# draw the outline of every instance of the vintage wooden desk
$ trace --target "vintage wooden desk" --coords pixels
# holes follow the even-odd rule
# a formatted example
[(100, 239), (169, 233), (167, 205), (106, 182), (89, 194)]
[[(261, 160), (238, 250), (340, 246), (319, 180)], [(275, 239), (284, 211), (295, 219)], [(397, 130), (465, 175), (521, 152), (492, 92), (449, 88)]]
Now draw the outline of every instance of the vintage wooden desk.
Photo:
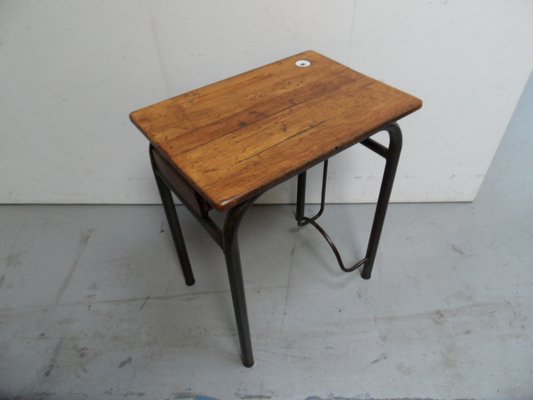
[[(187, 285), (195, 283), (171, 191), (175, 194), (203, 226), (224, 252), (244, 365), (250, 367), (254, 362), (247, 313), (237, 234), (240, 222), (251, 204), (265, 191), (298, 174), (296, 217), (299, 225), (312, 224), (326, 238), (334, 252), (340, 267), (348, 273), (362, 266), (362, 278), (370, 278), (401, 150), (402, 136), (396, 121), (420, 108), (422, 103), (419, 99), (355, 71), (313, 51), (308, 51), (155, 104), (131, 113), (130, 119), (150, 141), (149, 153), (157, 184)], [(385, 159), (386, 164), (365, 258), (350, 266), (345, 266), (333, 242), (316, 221), (323, 211), (328, 158), (359, 142)], [(320, 211), (313, 217), (304, 217), (306, 169), (324, 161), (322, 197)], [(226, 213), (224, 226), (220, 229), (208, 215), (213, 208)], [(388, 131), (390, 146), (386, 147), (369, 138), (380, 131)]]

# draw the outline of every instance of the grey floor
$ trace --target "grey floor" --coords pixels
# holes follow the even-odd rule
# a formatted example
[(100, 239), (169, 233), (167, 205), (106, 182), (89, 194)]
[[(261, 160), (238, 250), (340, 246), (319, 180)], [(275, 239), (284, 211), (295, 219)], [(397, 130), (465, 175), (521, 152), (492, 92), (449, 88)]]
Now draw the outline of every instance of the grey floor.
[[(290, 206), (259, 206), (252, 209), (241, 229), (241, 245), (256, 363), (252, 369), (243, 368), (239, 360), (237, 339), (223, 258), (219, 250), (187, 214), (180, 210), (198, 284), (185, 287), (160, 206), (2, 206), (0, 215), (0, 398), (41, 399), (112, 399), (126, 397), (144, 399), (279, 399), (336, 400), (382, 398), (440, 398), (533, 399), (533, 158), (533, 84), (528, 85), (476, 201), (470, 204), (394, 204), (390, 209), (373, 279), (365, 282), (357, 273), (349, 275), (340, 272), (326, 243), (311, 227), (296, 229)], [(330, 205), (322, 219), (347, 258), (361, 257), (373, 205)]]

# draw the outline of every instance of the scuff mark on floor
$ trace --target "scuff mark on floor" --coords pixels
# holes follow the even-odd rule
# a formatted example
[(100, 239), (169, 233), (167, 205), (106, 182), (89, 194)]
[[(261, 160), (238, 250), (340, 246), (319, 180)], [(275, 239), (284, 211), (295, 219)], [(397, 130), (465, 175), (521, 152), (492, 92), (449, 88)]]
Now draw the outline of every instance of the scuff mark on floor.
[(393, 322), (403, 320), (403, 321), (429, 319), (438, 324), (442, 324), (446, 320), (459, 316), (474, 314), (478, 315), (496, 312), (497, 310), (509, 309), (509, 305), (504, 302), (494, 302), (492, 303), (480, 303), (466, 304), (455, 308), (441, 309), (417, 313), (386, 316), (378, 316), (374, 317), (375, 323), (377, 324), (381, 322)]
[(6, 266), (14, 268), (22, 266), (21, 256), (25, 253), (25, 249), (24, 251), (12, 252), (7, 256), (7, 261)]
[(165, 400), (219, 400), (219, 399), (201, 394), (199, 394), (191, 392), (181, 392), (177, 393), (173, 393), (171, 398), (165, 398)]
[(86, 247), (93, 230), (89, 229), (81, 235), (79, 242), (80, 247), (74, 261), (67, 274), (56, 296), (55, 304), (57, 305), (61, 299), (65, 291), (68, 286), (73, 275), (78, 265), (82, 255)]
[(287, 309), (289, 294), (292, 275), (293, 263), (293, 257), (295, 252), (296, 244), (294, 244), (291, 249), (289, 257), (289, 268), (287, 281), (286, 290), (283, 313), (282, 326), (283, 328), (284, 321), (287, 314)]
[(144, 392), (136, 392), (128, 391), (122, 396), (125, 397), (145, 397), (146, 395), (146, 393)]
[(64, 343), (65, 339), (63, 336), (58, 342), (55, 347), (52, 353), (52, 356), (49, 363), (48, 364), (43, 375), (46, 377), (50, 376), (53, 370), (58, 368), (58, 358)]
[(452, 244), (451, 247), (454, 252), (460, 255), (465, 255), (464, 249), (463, 251), (461, 248), (454, 244)]
[(387, 353), (383, 352), (385, 353), (382, 353), (375, 359), (368, 364), (376, 364), (387, 359), (388, 357)]
[[(304, 399), (307, 400), (434, 400), (436, 399), (428, 398), (382, 398), (354, 397), (332, 396), (328, 397), (310, 396), (309, 396)], [(474, 400), (472, 399), (453, 399), (456, 400)]]
[[(45, 311), (52, 306), (85, 306), (87, 305), (85, 301), (69, 301), (51, 305), (28, 306), (23, 309), (19, 307), (8, 307), (0, 308), (0, 313), (14, 313), (10, 315), (12, 317), (18, 314), (32, 312), (36, 313)], [(155, 296), (152, 295), (148, 296), (150, 300), (163, 301), (183, 298), (186, 301), (191, 300), (191, 296), (218, 295), (219, 294), (230, 293), (230, 289), (225, 289), (221, 290), (214, 290), (201, 292), (191, 293), (172, 294)], [(107, 304), (122, 304), (136, 302), (143, 302), (146, 300), (146, 296), (141, 297), (135, 297), (120, 299), (112, 299), (95, 301), (91, 302), (92, 305)], [(265, 287), (264, 289), (275, 289), (286, 288), (286, 286), (273, 286), (269, 287)]]
[(150, 297), (151, 296), (147, 296), (145, 300), (140, 307), (139, 310), (142, 310), (146, 304)]
[(511, 320), (509, 321), (508, 325), (509, 327), (513, 327), (514, 323), (517, 319), (517, 313), (514, 307), (510, 301), (505, 301), (505, 302), (510, 308), (513, 314), (513, 316)]
[[(65, 398), (80, 397), (87, 398), (90, 396), (89, 395), (85, 393), (75, 392), (59, 393), (55, 392), (48, 392), (44, 391), (46, 392), (41, 392), (33, 393), (31, 398), (34, 399), (39, 399), (47, 397), (52, 398), (56, 398), (60, 396), (65, 396)], [(20, 397), (15, 397), (14, 400), (16, 399), (20, 399)]]
[(127, 358), (119, 363), (118, 368), (121, 368), (129, 364), (131, 364), (132, 360), (131, 356)]

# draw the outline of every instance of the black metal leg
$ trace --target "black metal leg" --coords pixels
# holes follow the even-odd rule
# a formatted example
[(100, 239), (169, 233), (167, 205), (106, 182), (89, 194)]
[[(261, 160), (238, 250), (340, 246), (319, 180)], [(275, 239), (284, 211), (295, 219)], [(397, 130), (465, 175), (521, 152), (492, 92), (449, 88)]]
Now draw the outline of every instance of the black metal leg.
[(322, 215), (325, 205), (325, 199), (327, 176), (328, 160), (324, 160), (324, 165), (322, 183), (321, 204), (318, 213), (312, 217), (304, 217), (305, 190), (306, 182), (304, 172), (299, 176), (298, 183), (298, 188), (297, 209), (296, 218), (299, 226), (310, 224), (316, 228), (327, 241), (333, 252), (341, 269), (346, 272), (350, 272), (363, 266), (361, 275), (365, 280), (370, 278), (377, 251), (392, 188), (402, 146), (402, 135), (399, 127), (395, 122), (383, 129), (389, 133), (390, 140), (388, 148), (369, 138), (360, 143), (364, 145), (386, 159), (386, 164), (371, 231), (367, 249), (366, 256), (351, 266), (345, 266), (339, 252), (334, 243), (327, 233), (316, 221)]
[(307, 171), (298, 174), (297, 194), (296, 215), (296, 219), (299, 223), (304, 217), (305, 198), (306, 186), (306, 181)]
[(247, 311), (244, 287), (238, 243), (238, 229), (241, 221), (246, 211), (256, 198), (254, 198), (237, 206), (229, 211), (226, 216), (223, 229), (223, 248), (225, 256), (232, 298), (239, 338), (242, 355), (242, 362), (244, 366), (251, 367), (254, 363), (251, 340)]
[(367, 260), (364, 265), (361, 275), (364, 279), (370, 279), (374, 262), (376, 256), (383, 225), (393, 185), (398, 164), (402, 146), (402, 134), (398, 124), (392, 124), (386, 128), (390, 138), (389, 146), (386, 155), (386, 163), (379, 195), (368, 245), (366, 256)]
[(167, 219), (180, 262), (184, 276), (186, 285), (191, 286), (195, 283), (195, 281), (190, 262), (179, 221), (173, 198), (170, 190), (159, 176), (153, 159), (152, 150), (150, 148), (150, 159), (151, 157), (153, 171)]

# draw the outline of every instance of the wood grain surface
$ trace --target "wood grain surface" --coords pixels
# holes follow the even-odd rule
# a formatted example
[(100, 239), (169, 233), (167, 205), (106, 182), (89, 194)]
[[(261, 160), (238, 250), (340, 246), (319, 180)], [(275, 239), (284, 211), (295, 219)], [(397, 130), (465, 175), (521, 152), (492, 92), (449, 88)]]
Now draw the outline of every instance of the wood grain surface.
[[(225, 210), (267, 189), (354, 144), (366, 138), (381, 128), (419, 109), (423, 105), (419, 99), (350, 69), (314, 51), (308, 51), (155, 104), (131, 113), (130, 118), (171, 165), (216, 209)], [(296, 67), (295, 62), (302, 59), (310, 61), (309, 67)]]

